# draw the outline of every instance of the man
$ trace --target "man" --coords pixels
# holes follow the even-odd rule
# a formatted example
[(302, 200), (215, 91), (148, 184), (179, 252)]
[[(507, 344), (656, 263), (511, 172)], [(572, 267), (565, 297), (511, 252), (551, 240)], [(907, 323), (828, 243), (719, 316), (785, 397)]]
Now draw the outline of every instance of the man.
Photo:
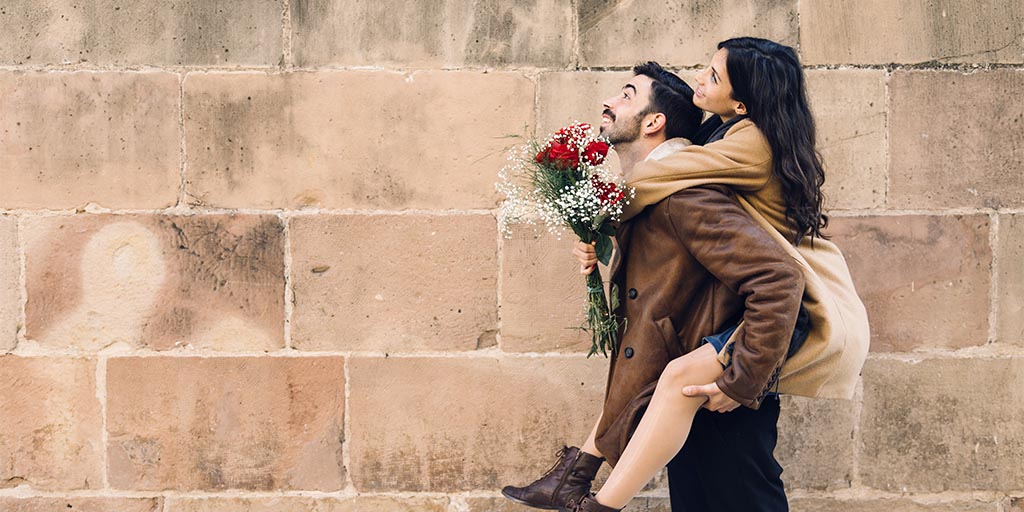
[[(619, 350), (612, 355), (603, 413), (582, 448), (565, 448), (558, 462), (547, 474), (525, 487), (505, 487), (503, 494), (518, 502), (539, 508), (559, 509), (572, 507), (589, 494), (591, 482), (606, 454), (614, 464), (646, 407), (655, 384), (670, 361), (699, 347), (702, 338), (732, 328), (742, 318), (750, 328), (760, 329), (768, 338), (789, 340), (796, 318), (803, 284), (797, 268), (771, 237), (742, 210), (727, 188), (712, 186), (687, 189), (653, 206), (621, 226), (611, 278), (625, 294), (619, 311), (629, 328), (623, 332)], [(767, 503), (765, 510), (785, 510), (786, 502), (778, 465), (773, 456), (778, 411), (778, 398), (768, 397), (757, 410), (742, 407), (726, 413), (699, 411), (688, 441), (676, 459), (668, 465), (673, 511), (726, 510), (710, 507), (715, 494), (730, 486), (750, 487), (750, 494)], [(605, 100), (601, 131), (614, 145), (627, 179), (636, 163), (646, 159), (658, 159), (686, 145), (697, 135), (702, 112), (692, 104), (693, 92), (681, 79), (652, 62), (634, 68), (635, 76), (623, 87), (620, 95)], [(697, 389), (719, 410), (730, 410), (739, 404), (710, 384)], [(758, 315), (782, 320), (767, 322), (745, 316), (745, 297), (773, 297), (760, 303)], [(707, 240), (725, 244), (743, 257), (734, 262), (708, 249)], [(578, 246), (573, 252), (584, 262), (582, 273), (590, 272), (591, 253)], [(780, 271), (766, 279), (761, 267)], [(742, 378), (768, 380), (768, 375), (750, 375)], [(796, 288), (796, 299), (779, 299), (791, 295)]]

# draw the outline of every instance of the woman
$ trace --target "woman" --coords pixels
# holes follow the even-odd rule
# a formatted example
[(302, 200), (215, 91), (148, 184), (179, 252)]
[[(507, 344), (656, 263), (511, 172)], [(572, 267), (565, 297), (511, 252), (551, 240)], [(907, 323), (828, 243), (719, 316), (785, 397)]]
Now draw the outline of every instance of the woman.
[[(629, 179), (637, 194), (624, 215), (624, 220), (680, 191), (709, 184), (731, 185), (741, 206), (802, 266), (805, 281), (803, 306), (810, 317), (810, 331), (802, 348), (787, 358), (785, 349), (777, 353), (776, 370), (758, 389), (728, 389), (731, 358), (739, 336), (729, 332), (669, 363), (652, 390), (624, 390), (637, 397), (612, 418), (601, 418), (576, 458), (591, 461), (602, 455), (616, 466), (599, 494), (570, 498), (566, 506), (574, 511), (602, 512), (620, 510), (679, 452), (689, 434), (691, 422), (699, 407), (724, 412), (743, 405), (756, 409), (768, 391), (810, 396), (850, 398), (866, 354), (868, 337), (866, 314), (855, 292), (840, 252), (820, 234), (828, 221), (822, 213), (823, 170), (814, 146), (814, 124), (807, 104), (802, 70), (794, 50), (765, 39), (741, 38), (721, 42), (710, 66), (698, 75), (694, 103), (723, 121), (705, 146), (691, 146), (661, 160), (638, 163)], [(598, 262), (592, 248), (580, 242), (574, 250), (586, 274)], [(579, 479), (579, 471), (563, 463), (566, 480)]]

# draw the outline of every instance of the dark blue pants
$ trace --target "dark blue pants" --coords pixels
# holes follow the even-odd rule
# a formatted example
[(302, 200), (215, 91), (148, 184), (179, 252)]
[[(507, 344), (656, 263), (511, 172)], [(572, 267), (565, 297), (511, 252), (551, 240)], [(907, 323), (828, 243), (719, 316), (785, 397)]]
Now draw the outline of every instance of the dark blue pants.
[(728, 413), (719, 413), (701, 409), (697, 413), (689, 436), (684, 446), (668, 466), (671, 507), (672, 512), (785, 512), (789, 510), (781, 476), (782, 468), (773, 456), (777, 441), (777, 425), (780, 409), (778, 396), (765, 397), (760, 409), (755, 410), (742, 406)]

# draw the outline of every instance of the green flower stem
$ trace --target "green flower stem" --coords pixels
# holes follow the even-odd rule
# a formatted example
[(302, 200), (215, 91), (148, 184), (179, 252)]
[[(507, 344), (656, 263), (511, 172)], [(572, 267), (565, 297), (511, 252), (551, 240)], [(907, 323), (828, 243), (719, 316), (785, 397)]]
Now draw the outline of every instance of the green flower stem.
[(585, 277), (588, 291), (587, 312), (587, 331), (591, 332), (592, 346), (587, 356), (589, 357), (599, 352), (608, 357), (609, 351), (614, 354), (617, 349), (619, 330), (619, 323), (610, 310), (599, 268), (595, 266), (594, 270)]

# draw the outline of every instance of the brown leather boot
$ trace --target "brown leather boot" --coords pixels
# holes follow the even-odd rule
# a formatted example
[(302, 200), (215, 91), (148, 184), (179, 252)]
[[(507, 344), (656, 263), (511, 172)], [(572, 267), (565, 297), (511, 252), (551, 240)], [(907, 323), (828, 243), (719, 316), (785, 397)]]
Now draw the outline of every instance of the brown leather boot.
[(502, 490), (502, 494), (515, 502), (532, 507), (549, 510), (568, 510), (590, 493), (591, 485), (604, 459), (586, 453), (576, 447), (564, 447), (555, 455), (560, 458), (545, 474), (535, 481), (524, 487), (505, 486)]
[(596, 499), (594, 495), (588, 493), (581, 501), (572, 508), (572, 512), (620, 512), (622, 509), (613, 508), (600, 504)]

